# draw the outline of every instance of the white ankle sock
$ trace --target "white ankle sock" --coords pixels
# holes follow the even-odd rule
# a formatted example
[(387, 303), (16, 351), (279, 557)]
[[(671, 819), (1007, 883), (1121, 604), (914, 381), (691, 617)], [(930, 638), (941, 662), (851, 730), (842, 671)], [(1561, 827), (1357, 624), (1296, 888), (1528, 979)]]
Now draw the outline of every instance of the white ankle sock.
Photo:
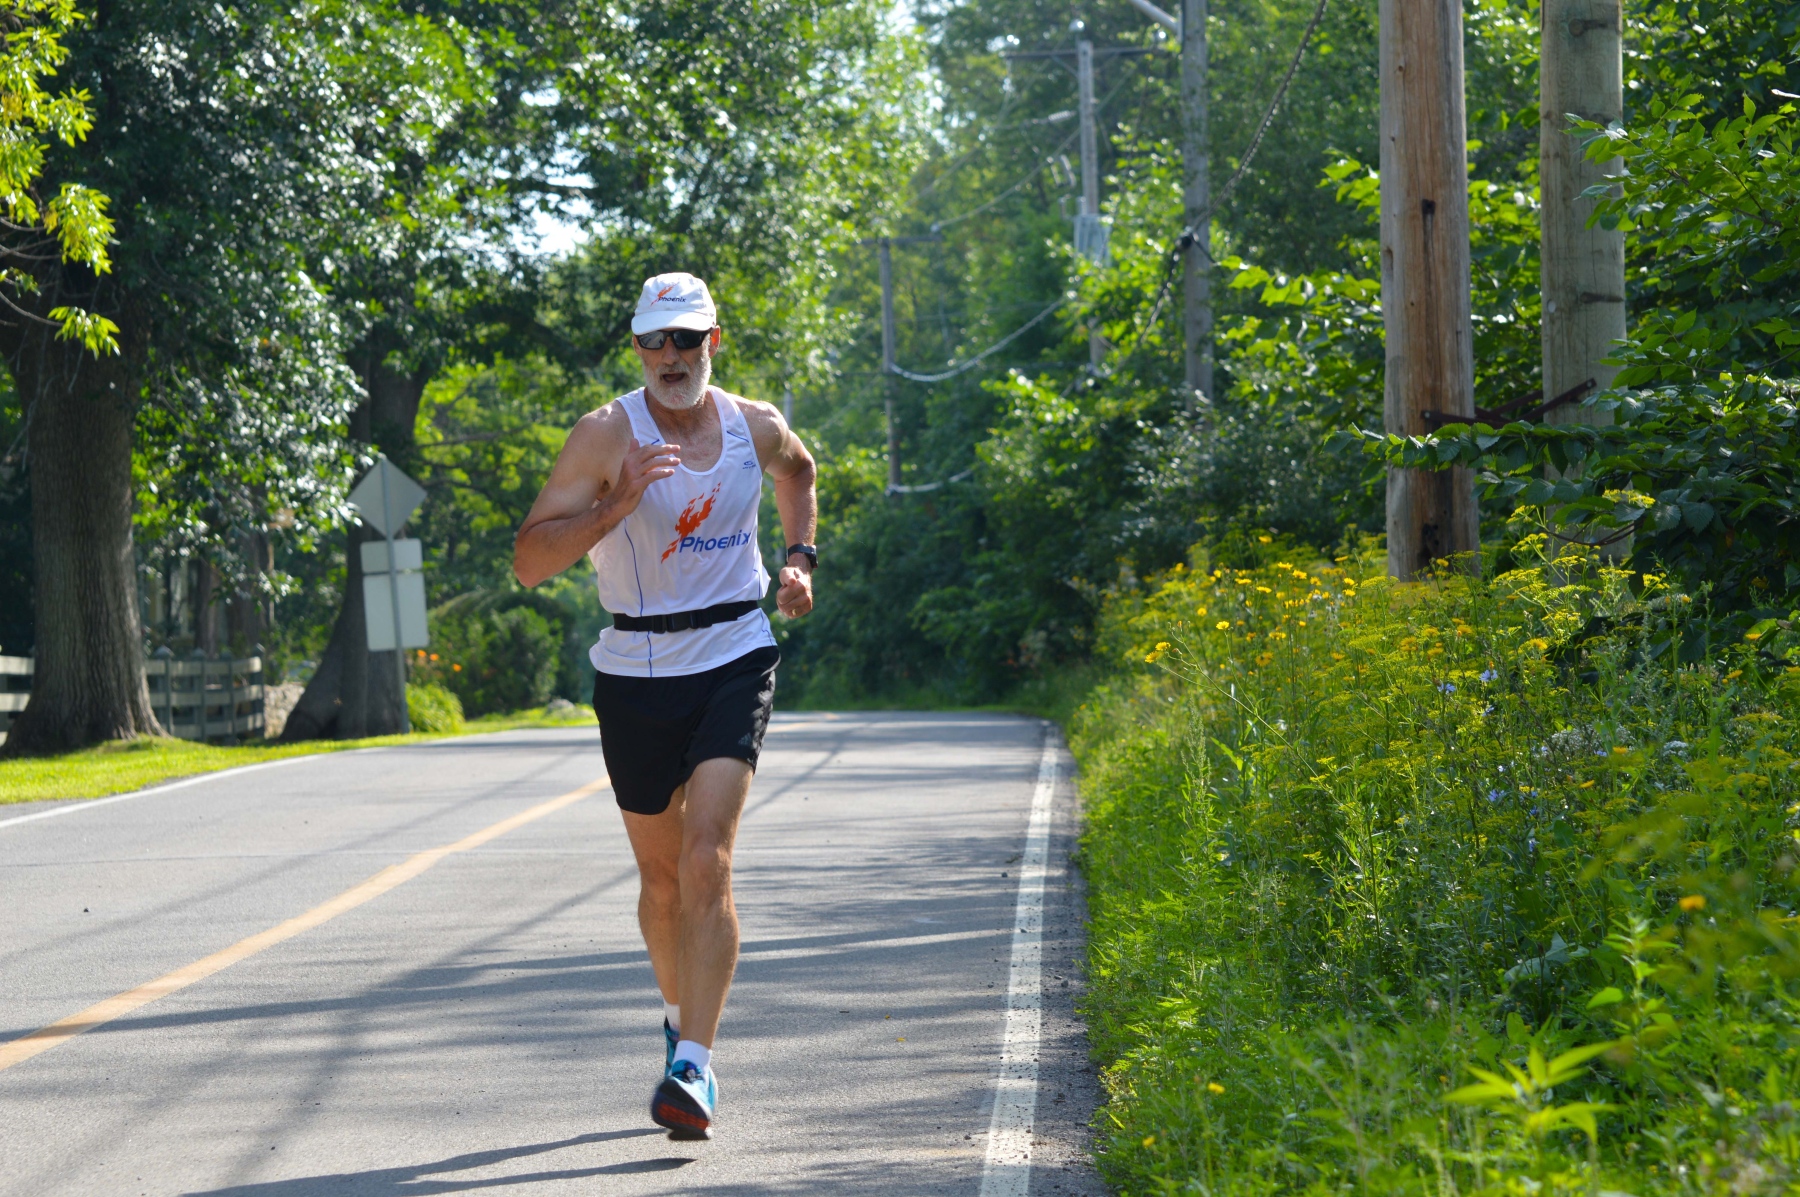
[(695, 1042), (684, 1039), (677, 1044), (674, 1059), (677, 1065), (684, 1061), (690, 1062), (703, 1073), (709, 1068), (712, 1053), (710, 1049)]
[(665, 1001), (664, 1006), (665, 1019), (670, 1027), (679, 1033), (680, 1029), (680, 1007), (678, 1003), (672, 1003)]

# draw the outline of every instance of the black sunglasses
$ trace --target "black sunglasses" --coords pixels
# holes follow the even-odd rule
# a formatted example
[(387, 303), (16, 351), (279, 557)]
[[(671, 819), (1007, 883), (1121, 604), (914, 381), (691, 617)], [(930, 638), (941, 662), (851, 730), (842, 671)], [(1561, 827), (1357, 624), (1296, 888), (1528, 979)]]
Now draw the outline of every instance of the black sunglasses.
[(644, 350), (655, 351), (662, 349), (667, 341), (672, 340), (677, 350), (690, 351), (699, 347), (710, 337), (710, 330), (701, 331), (682, 329), (676, 330), (658, 330), (635, 336), (636, 343)]

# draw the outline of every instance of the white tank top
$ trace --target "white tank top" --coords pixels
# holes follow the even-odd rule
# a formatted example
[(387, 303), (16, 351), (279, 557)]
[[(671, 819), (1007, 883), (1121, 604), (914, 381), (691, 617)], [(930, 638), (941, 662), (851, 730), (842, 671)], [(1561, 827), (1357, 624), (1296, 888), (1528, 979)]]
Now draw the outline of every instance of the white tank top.
[[(757, 535), (763, 474), (737, 398), (716, 388), (708, 388), (722, 429), (722, 450), (713, 468), (700, 473), (680, 464), (672, 476), (650, 483), (636, 508), (591, 550), (601, 604), (610, 612), (639, 616), (696, 610), (727, 602), (761, 599), (770, 581), (762, 560)], [(680, 676), (715, 668), (758, 648), (776, 644), (765, 613), (758, 608), (729, 623), (670, 633), (626, 632), (609, 626), (590, 651), (590, 661), (599, 672), (637, 677)], [(615, 400), (629, 416), (632, 433), (641, 446), (665, 443), (639, 389)]]

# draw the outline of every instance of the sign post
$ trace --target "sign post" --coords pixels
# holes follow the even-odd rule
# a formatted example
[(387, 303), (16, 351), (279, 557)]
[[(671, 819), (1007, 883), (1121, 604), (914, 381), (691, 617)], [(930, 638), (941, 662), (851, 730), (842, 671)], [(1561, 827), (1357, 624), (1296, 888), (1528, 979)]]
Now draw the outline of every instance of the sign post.
[(422, 549), (419, 540), (397, 538), (397, 533), (427, 495), (424, 489), (380, 454), (376, 464), (350, 494), (350, 501), (364, 521), (381, 533), (385, 540), (364, 542), (360, 547), (364, 591), (365, 623), (369, 652), (394, 651), (402, 731), (412, 731), (406, 701), (405, 648), (424, 647), (429, 643), (422, 572)]

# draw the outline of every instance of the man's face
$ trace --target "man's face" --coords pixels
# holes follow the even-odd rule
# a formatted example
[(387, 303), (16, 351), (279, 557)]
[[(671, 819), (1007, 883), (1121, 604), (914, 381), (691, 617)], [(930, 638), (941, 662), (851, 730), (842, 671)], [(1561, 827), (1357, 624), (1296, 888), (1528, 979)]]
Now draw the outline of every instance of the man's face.
[(665, 337), (662, 347), (654, 350), (644, 348), (637, 337), (633, 336), (632, 345), (643, 364), (646, 391), (651, 398), (666, 409), (681, 410), (695, 407), (704, 399), (711, 372), (711, 358), (720, 341), (720, 329), (714, 328), (700, 345), (691, 350), (677, 349), (673, 337)]

